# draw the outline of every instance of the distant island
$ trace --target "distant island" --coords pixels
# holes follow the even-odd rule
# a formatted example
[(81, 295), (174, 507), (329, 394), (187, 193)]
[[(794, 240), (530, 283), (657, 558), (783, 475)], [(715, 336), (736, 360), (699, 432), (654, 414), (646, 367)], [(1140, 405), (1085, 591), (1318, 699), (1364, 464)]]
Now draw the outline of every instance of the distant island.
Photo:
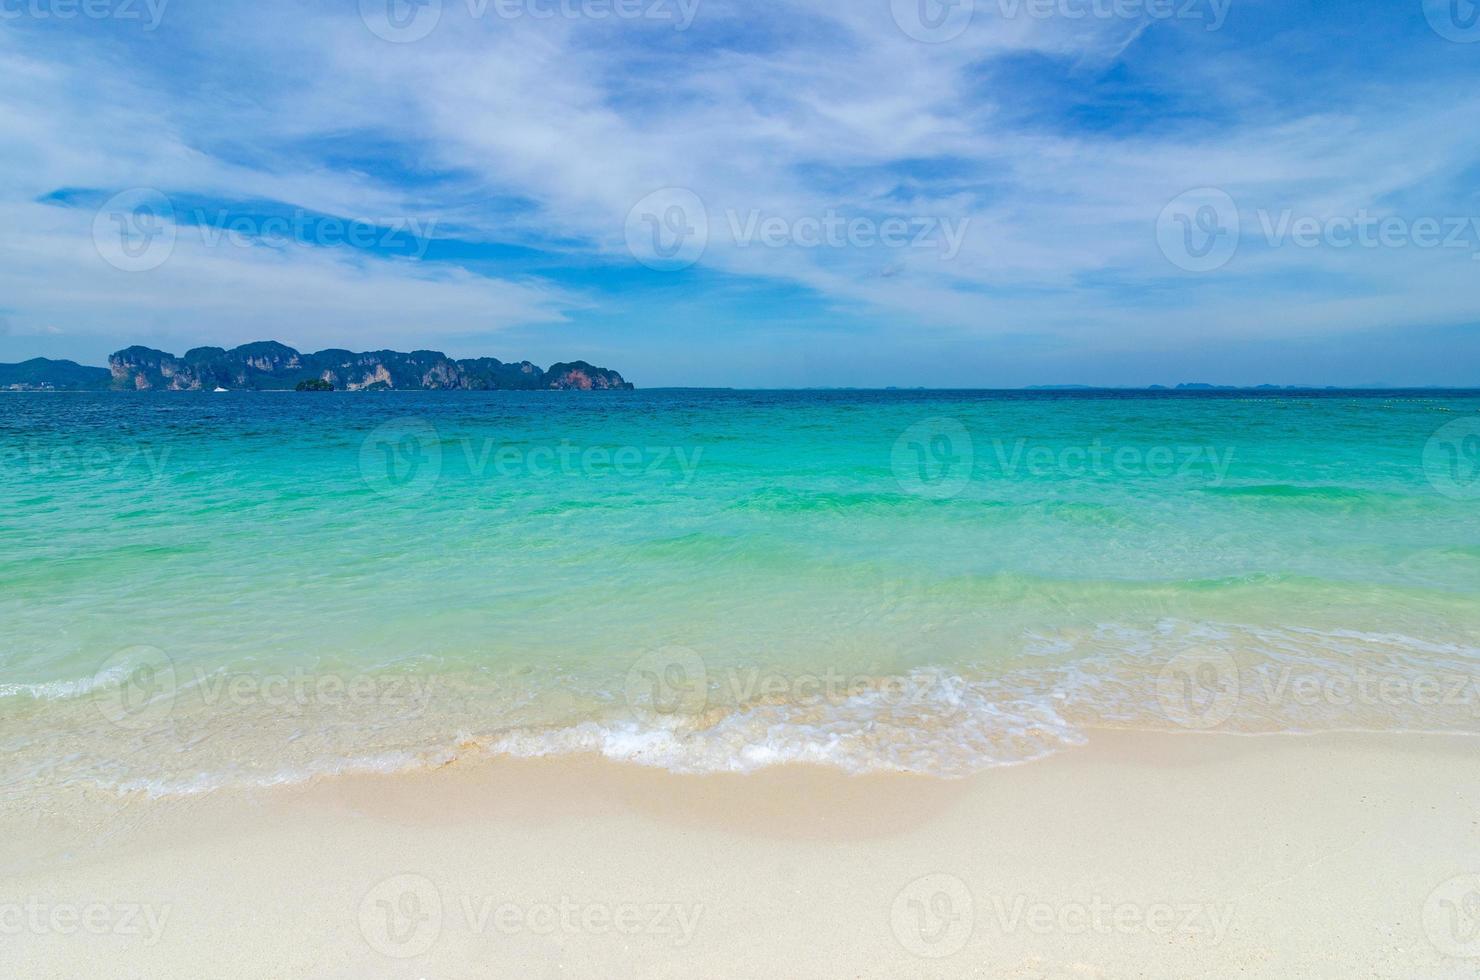
[(491, 357), (455, 360), (435, 351), (394, 352), (386, 350), (362, 353), (333, 349), (305, 354), (280, 343), (265, 340), (233, 348), (197, 347), (182, 356), (136, 345), (110, 355), (108, 368), (82, 366), (72, 361), (37, 358), (17, 364), (0, 364), (0, 389), (28, 391), (47, 390), (209, 391), (220, 390), (334, 390), (357, 391), (396, 390), (630, 390), (635, 387), (614, 370), (597, 367), (584, 361), (560, 362), (543, 369), (526, 360), (509, 364)]

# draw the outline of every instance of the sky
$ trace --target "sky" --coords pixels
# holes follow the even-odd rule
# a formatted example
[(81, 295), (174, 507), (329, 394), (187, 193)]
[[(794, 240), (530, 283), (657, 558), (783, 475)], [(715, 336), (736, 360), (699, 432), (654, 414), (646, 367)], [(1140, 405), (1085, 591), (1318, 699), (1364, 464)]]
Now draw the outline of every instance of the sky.
[(1011, 387), (1036, 384), (1480, 384), (1480, 8), (1473, 0), (335, 0), (0, 0), (0, 362), (45, 355), (101, 365), (111, 351), (137, 343), (172, 351), (274, 338), (300, 349), (424, 349), (542, 363), (580, 358), (617, 369), (638, 385)]

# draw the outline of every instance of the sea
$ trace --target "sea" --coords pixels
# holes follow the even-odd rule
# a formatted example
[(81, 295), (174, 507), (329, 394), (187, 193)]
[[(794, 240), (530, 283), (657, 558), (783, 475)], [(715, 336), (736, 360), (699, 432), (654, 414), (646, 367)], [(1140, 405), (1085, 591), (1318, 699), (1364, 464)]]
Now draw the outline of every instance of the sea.
[(0, 793), (24, 797), (80, 786), (110, 793), (167, 796), (512, 757), (591, 755), (683, 773), (749, 772), (788, 763), (949, 779), (1071, 751), (1105, 729), (1248, 735), (1351, 731), (1480, 733), (1480, 391), (749, 391), (673, 389), (624, 392), (3, 393), (0, 404)]

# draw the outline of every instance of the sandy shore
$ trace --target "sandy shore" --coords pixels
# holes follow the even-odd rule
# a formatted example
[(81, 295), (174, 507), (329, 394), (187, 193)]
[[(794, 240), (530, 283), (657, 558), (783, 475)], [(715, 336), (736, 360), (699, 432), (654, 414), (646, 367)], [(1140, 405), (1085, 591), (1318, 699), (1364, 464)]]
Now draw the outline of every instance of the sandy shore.
[(371, 978), (722, 977), (1330, 977), (1453, 978), (1480, 976), (1480, 741), (1458, 737), (1399, 736), (1233, 737), (1098, 732), (1082, 750), (956, 782), (909, 777), (857, 777), (797, 768), (744, 776), (685, 777), (593, 760), (494, 761), (408, 775), (329, 779), (310, 785), (154, 801), (92, 798), (8, 808), (0, 818), (0, 975), (13, 977), (318, 977)]

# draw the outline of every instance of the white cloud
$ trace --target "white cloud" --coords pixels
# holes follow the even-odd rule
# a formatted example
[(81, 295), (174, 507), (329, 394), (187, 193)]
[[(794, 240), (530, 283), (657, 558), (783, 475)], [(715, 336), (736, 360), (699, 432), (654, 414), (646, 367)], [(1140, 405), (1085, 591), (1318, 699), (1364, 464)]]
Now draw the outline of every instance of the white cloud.
[[(1226, 269), (1199, 278), (1178, 271), (1156, 250), (1155, 219), (1168, 200), (1193, 185), (1224, 187), (1244, 208), (1329, 216), (1396, 207), (1444, 216), (1462, 207), (1431, 185), (1480, 156), (1475, 96), (1437, 100), (1420, 86), (1372, 85), (1339, 110), (1297, 117), (1252, 95), (1271, 80), (1250, 77), (1238, 46), (1205, 38), (1180, 70), (1187, 86), (1213, 85), (1228, 96), (1221, 127), (1114, 132), (1009, 124), (978, 70), (989, 58), (1014, 51), (1067, 57), (1090, 74), (1175, 26), (980, 17), (959, 40), (934, 46), (912, 42), (891, 21), (888, 4), (705, 2), (692, 31), (679, 36), (666, 23), (471, 18), (464, 0), (446, 0), (439, 28), (416, 44), (386, 44), (369, 33), (350, 6), (331, 12), (298, 4), (172, 11), (154, 49), (192, 76), (180, 85), (168, 68), (137, 62), (138, 45), (0, 45), (0, 72), (36, 83), (0, 92), (0, 165), (19, 175), (5, 192), (10, 258), (3, 276), (17, 330), (46, 320), (83, 330), (91, 317), (173, 324), (264, 324), (280, 317), (328, 337), (380, 331), (387, 343), (419, 330), (448, 334), (554, 320), (588, 299), (571, 290), (329, 250), (182, 250), (157, 274), (121, 279), (87, 261), (86, 220), (67, 222), (65, 209), (25, 204), (60, 187), (166, 186), (173, 192), (270, 201), (343, 216), (441, 218), (441, 227), (479, 241), (537, 243), (625, 262), (624, 222), (632, 205), (659, 186), (691, 187), (709, 207), (708, 269), (804, 285), (844, 309), (962, 334), (1037, 333), (1122, 345), (1177, 346), (1190, 338), (1321, 334), (1402, 324), (1462, 322), (1480, 299), (1476, 262), (1458, 251), (1244, 249)], [(930, 250), (740, 248), (724, 234), (728, 212), (816, 218), (832, 211), (880, 218), (890, 213), (967, 220), (963, 250), (949, 262)], [(345, 138), (395, 148), (397, 167), (441, 176), (432, 184), (338, 167), (325, 147)], [(945, 158), (966, 177), (912, 179), (908, 161)], [(527, 212), (492, 203), (512, 198), (534, 202)], [(706, 30), (741, 42), (712, 45)]]

